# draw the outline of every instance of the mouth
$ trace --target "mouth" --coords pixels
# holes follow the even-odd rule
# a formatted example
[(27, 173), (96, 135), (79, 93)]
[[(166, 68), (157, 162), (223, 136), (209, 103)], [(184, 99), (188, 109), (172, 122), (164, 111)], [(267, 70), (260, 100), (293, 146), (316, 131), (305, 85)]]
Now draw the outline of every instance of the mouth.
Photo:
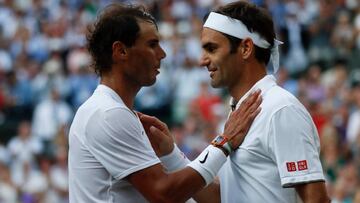
[(213, 78), (215, 74), (215, 72), (218, 70), (216, 69), (208, 69), (209, 73), (210, 73), (210, 77)]
[(159, 74), (160, 72), (160, 66), (156, 66), (155, 69), (156, 74)]

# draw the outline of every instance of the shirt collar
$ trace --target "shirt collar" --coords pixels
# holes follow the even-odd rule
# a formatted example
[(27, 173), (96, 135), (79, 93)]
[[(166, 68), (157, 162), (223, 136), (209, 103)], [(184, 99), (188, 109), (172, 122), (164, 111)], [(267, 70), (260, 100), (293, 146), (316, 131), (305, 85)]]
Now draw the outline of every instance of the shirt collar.
[(104, 92), (108, 94), (116, 101), (122, 103), (124, 103), (121, 98), (114, 90), (107, 86), (102, 84), (99, 84), (96, 89), (95, 91), (98, 92)]
[(255, 91), (259, 89), (261, 90), (261, 95), (262, 95), (268, 90), (272, 87), (276, 85), (276, 80), (274, 76), (272, 75), (267, 75), (264, 77), (256, 83), (255, 84), (255, 85), (251, 87), (249, 91), (248, 91), (240, 98), (239, 102), (235, 103), (236, 102), (233, 97), (230, 100), (230, 105), (232, 109), (233, 110), (238, 109), (240, 105), (248, 96), (250, 94)]

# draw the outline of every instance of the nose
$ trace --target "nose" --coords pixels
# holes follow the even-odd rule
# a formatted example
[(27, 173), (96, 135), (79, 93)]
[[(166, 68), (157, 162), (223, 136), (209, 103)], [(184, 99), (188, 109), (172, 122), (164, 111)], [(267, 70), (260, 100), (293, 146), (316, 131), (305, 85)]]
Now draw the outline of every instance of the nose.
[(203, 54), (200, 59), (199, 64), (201, 66), (208, 66), (210, 63), (210, 59), (204, 54)]
[(162, 48), (162, 47), (159, 46), (159, 50), (160, 48), (159, 53), (159, 58), (160, 60), (166, 57), (166, 53), (165, 52)]

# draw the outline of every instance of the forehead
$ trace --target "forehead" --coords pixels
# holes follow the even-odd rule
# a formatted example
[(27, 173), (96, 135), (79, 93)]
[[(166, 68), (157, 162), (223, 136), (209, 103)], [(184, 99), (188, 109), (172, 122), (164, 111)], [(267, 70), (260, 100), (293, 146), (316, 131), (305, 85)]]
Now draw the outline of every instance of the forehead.
[(227, 42), (227, 38), (221, 33), (210, 28), (207, 28), (205, 26), (202, 30), (201, 37), (201, 41), (203, 45), (209, 43), (222, 44), (226, 44)]
[(156, 28), (155, 24), (145, 21), (140, 21), (138, 22), (140, 29), (139, 35), (138, 39), (141, 40), (148, 40), (156, 38), (157, 39), (159, 38), (159, 34), (157, 29)]

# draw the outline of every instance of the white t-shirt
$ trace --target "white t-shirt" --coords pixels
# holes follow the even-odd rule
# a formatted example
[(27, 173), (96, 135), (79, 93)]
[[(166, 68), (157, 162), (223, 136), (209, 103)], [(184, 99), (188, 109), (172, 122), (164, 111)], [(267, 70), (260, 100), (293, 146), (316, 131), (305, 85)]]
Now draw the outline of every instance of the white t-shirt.
[(125, 203), (136, 203), (147, 202), (143, 196), (127, 181), (124, 178), (135, 172), (156, 164), (160, 162), (152, 148), (139, 119), (132, 111), (127, 108), (119, 96), (111, 89), (103, 85), (99, 85), (92, 96), (80, 107), (76, 114), (70, 129), (69, 138), (69, 189), (70, 203), (87, 203), (91, 202), (102, 203), (118, 202)]
[(255, 119), (244, 141), (236, 152), (230, 155), (227, 161), (219, 172), (221, 193), (221, 202), (232, 203), (265, 202), (290, 203), (297, 202), (297, 193), (291, 186), (295, 184), (316, 181), (323, 181), (324, 179), (322, 168), (319, 158), (319, 141), (318, 134), (310, 115), (302, 104), (291, 94), (277, 85), (275, 79), (272, 75), (267, 75), (252, 87), (237, 104), (237, 109), (249, 93), (257, 89), (262, 89), (263, 101), (261, 105), (262, 109), (260, 113)]

